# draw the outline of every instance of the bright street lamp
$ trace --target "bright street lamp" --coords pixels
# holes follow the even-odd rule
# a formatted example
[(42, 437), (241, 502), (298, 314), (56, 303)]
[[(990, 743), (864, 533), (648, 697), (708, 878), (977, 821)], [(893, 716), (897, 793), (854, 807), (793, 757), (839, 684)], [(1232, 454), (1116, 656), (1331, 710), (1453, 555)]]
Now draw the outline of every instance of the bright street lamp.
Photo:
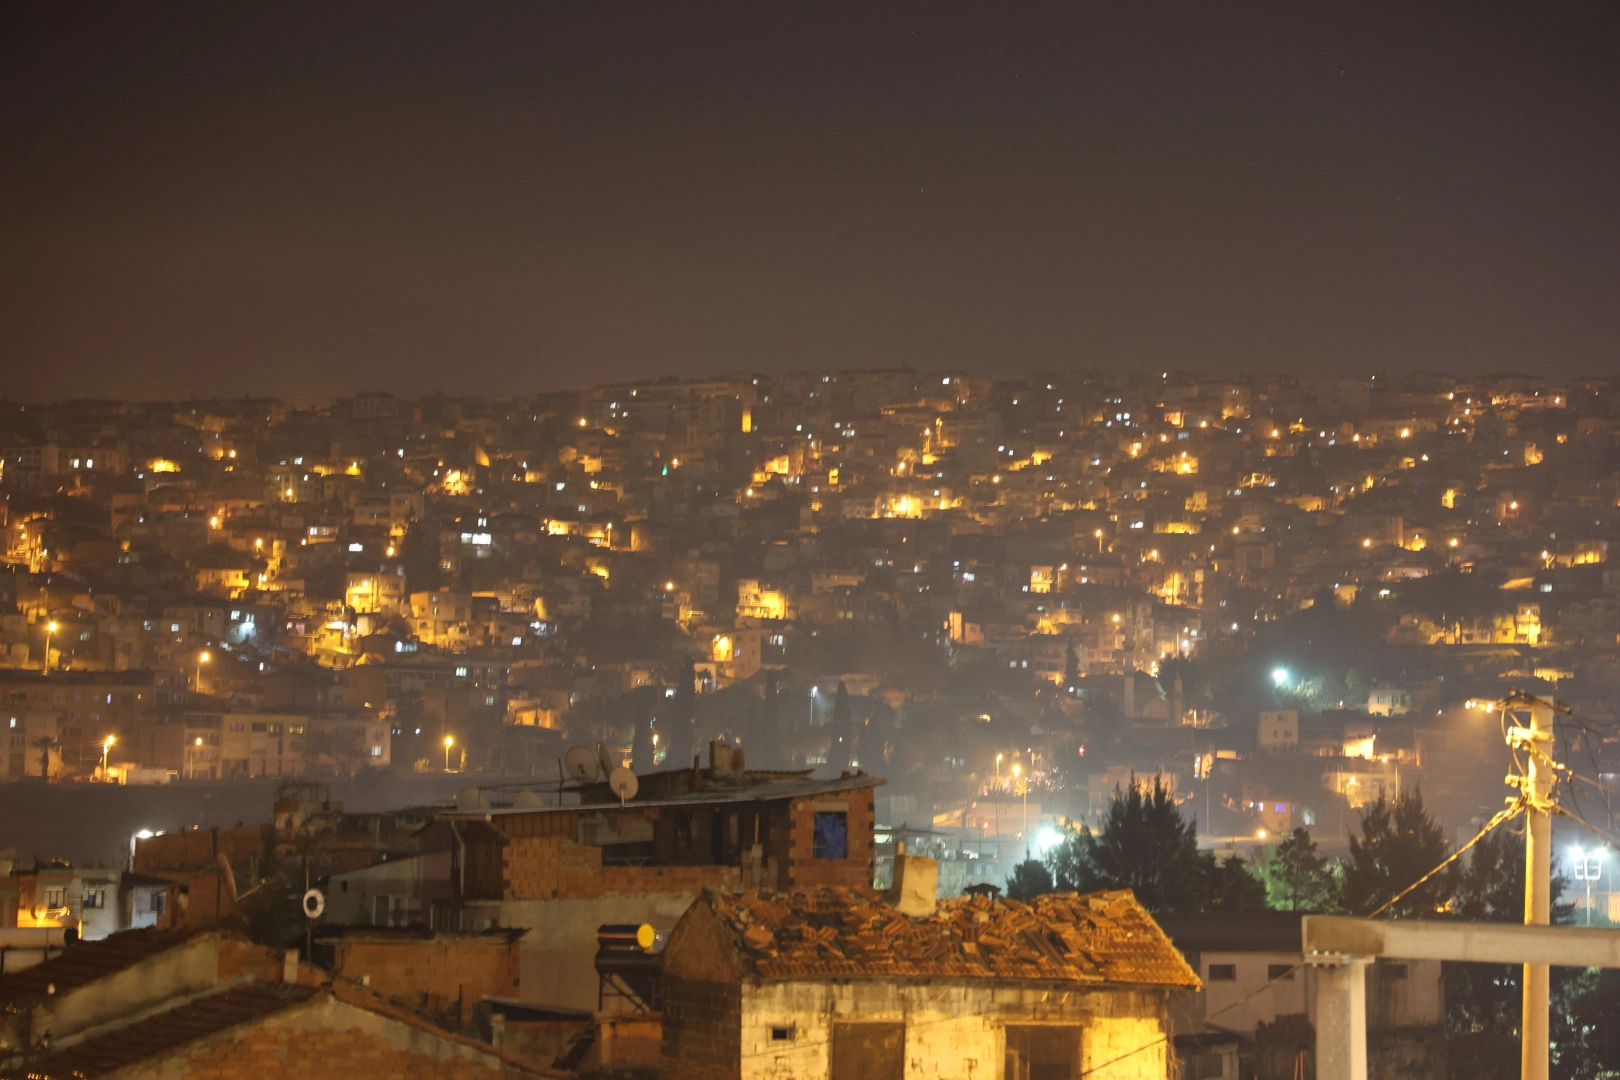
[(1602, 880), (1602, 864), (1606, 851), (1602, 846), (1585, 853), (1579, 846), (1569, 850), (1576, 880), (1584, 883), (1586, 888), (1586, 925), (1590, 927), (1592, 919), (1592, 882)]
[(445, 771), (451, 771), (450, 759), (451, 749), (455, 741), (453, 736), (445, 736), (443, 744), (445, 748)]
[(201, 675), (202, 665), (211, 662), (211, 654), (206, 650), (202, 650), (199, 655), (196, 673), (196, 692), (201, 694)]
[(49, 658), (50, 648), (50, 639), (52, 634), (59, 629), (59, 624), (53, 620), (48, 622), (46, 628), (44, 658), (44, 664), (43, 671), (47, 674), (50, 669)]
[(1285, 686), (1289, 680), (1289, 673), (1286, 668), (1279, 667), (1273, 670), (1272, 674), (1272, 678), (1275, 684), (1279, 687)]
[(108, 755), (110, 748), (116, 741), (115, 736), (110, 735), (105, 738), (103, 745), (102, 764), (102, 781), (106, 782), (108, 778)]

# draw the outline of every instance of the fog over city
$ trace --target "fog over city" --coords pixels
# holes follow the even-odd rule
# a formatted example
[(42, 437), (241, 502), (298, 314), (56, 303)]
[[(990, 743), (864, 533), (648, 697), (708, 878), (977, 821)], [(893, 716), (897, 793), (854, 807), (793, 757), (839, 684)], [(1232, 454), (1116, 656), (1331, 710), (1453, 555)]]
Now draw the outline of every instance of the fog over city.
[(0, 1080), (184, 1077), (675, 1080), (1600, 1080), (1620, 1076), (1620, 451), (1620, 69), (1614, 8), (1060, 6), (156, 5), (133, 8), (12, 5), (0, 14), (0, 945)]

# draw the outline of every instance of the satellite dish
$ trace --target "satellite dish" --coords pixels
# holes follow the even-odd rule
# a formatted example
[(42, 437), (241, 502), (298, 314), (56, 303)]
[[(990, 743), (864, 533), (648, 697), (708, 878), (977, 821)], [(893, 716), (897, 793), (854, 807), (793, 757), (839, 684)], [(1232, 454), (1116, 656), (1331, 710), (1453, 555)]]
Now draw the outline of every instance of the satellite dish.
[(455, 798), (457, 810), (476, 810), (484, 808), (484, 798), (483, 793), (477, 786), (469, 786), (458, 792)]
[(600, 742), (597, 746), (597, 754), (601, 775), (610, 775), (617, 766), (613, 756)]
[(324, 896), (320, 890), (311, 888), (304, 895), (302, 899), (302, 906), (305, 917), (311, 920), (317, 919), (323, 914), (325, 905)]
[(564, 760), (564, 767), (567, 774), (579, 783), (593, 783), (599, 781), (601, 770), (596, 755), (589, 749), (582, 747), (574, 747), (567, 751)]
[(635, 797), (639, 789), (639, 783), (633, 771), (622, 767), (613, 770), (609, 777), (608, 782), (611, 791), (620, 797), (621, 804)]
[(525, 790), (517, 793), (513, 804), (516, 809), (530, 809), (541, 808), (545, 806), (545, 802), (542, 796), (531, 790)]

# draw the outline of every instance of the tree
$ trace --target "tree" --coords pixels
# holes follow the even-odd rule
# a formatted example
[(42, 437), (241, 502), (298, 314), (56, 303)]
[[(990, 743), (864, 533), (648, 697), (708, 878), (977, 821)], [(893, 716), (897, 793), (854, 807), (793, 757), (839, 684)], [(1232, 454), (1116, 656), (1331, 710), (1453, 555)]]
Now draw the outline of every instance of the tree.
[(1201, 903), (1202, 910), (1225, 912), (1266, 910), (1267, 887), (1251, 872), (1242, 857), (1234, 854), (1218, 862), (1212, 853), (1205, 853)]
[(1039, 896), (1055, 892), (1053, 875), (1045, 864), (1036, 859), (1028, 859), (1015, 865), (1012, 874), (1007, 880), (1007, 894), (1009, 898), (1027, 902)]
[(32, 747), (40, 752), (41, 770), (40, 774), (42, 781), (49, 782), (51, 778), (51, 753), (60, 751), (60, 743), (55, 737), (45, 736), (32, 741)]
[(1268, 853), (1260, 868), (1268, 905), (1274, 909), (1296, 912), (1330, 913), (1338, 910), (1341, 885), (1335, 865), (1319, 853), (1316, 844), (1304, 827), (1296, 827), (1289, 836)]
[(1050, 852), (1046, 860), (1060, 889), (1084, 892), (1129, 887), (1144, 906), (1154, 912), (1196, 911), (1204, 908), (1211, 882), (1208, 861), (1198, 853), (1195, 824), (1183, 818), (1157, 775), (1149, 794), (1133, 777), (1127, 791), (1116, 789), (1101, 830), (1095, 834), (1084, 824)]
[[(1443, 827), (1427, 813), (1419, 788), (1412, 788), (1390, 803), (1382, 795), (1361, 818), (1362, 838), (1350, 837), (1350, 856), (1344, 878), (1344, 906), (1355, 914), (1369, 915), (1439, 865), (1447, 857), (1448, 847)], [(1448, 907), (1459, 877), (1455, 863), (1429, 879), (1388, 909), (1391, 917), (1431, 917)]]
[(696, 730), (695, 697), (696, 674), (694, 660), (690, 655), (683, 659), (672, 702), (667, 764), (674, 768), (684, 768), (692, 760), (701, 754)]
[(835, 696), (832, 720), (832, 741), (828, 755), (829, 766), (836, 771), (846, 771), (851, 768), (855, 757), (855, 732), (850, 698), (845, 682), (840, 679)]
[[(1503, 825), (1485, 836), (1471, 851), (1466, 868), (1460, 873), (1454, 899), (1455, 914), (1467, 922), (1522, 923), (1524, 915), (1525, 848), (1523, 835)], [(1506, 1037), (1517, 1036), (1522, 1004), (1520, 985), (1521, 966), (1448, 962), (1444, 967), (1448, 1020), (1454, 1029), (1466, 1032), (1486, 1032)], [(1567, 925), (1573, 918), (1572, 904), (1554, 903), (1550, 921)], [(1569, 879), (1555, 862), (1551, 884), (1552, 894), (1559, 897), (1569, 886)]]
[(632, 769), (638, 773), (650, 772), (655, 767), (655, 746), (652, 740), (654, 715), (657, 702), (662, 699), (662, 689), (656, 686), (635, 689), (625, 695), (625, 704), (627, 708), (631, 727)]
[(773, 669), (767, 669), (764, 674), (763, 697), (760, 714), (759, 732), (762, 744), (768, 742), (774, 755), (780, 755), (784, 764), (788, 764), (788, 733), (782, 726), (779, 696), (779, 673)]
[(1078, 655), (1074, 645), (1071, 641), (1065, 648), (1064, 659), (1064, 688), (1073, 689), (1078, 685), (1080, 677)]

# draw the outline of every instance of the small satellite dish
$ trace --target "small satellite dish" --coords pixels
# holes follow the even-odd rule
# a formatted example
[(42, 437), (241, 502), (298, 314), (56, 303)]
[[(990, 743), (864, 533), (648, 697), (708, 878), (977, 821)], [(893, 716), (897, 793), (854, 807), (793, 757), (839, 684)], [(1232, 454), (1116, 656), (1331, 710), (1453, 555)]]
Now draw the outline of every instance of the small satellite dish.
[(458, 792), (455, 798), (457, 810), (476, 810), (484, 808), (484, 798), (483, 793), (477, 786), (469, 786)]
[(517, 793), (513, 804), (516, 809), (530, 809), (541, 808), (545, 806), (545, 802), (542, 796), (533, 790), (525, 790)]
[(621, 804), (635, 797), (639, 789), (639, 783), (633, 771), (622, 767), (613, 770), (608, 779), (610, 790), (621, 798)]
[(600, 779), (600, 765), (595, 754), (590, 749), (583, 747), (574, 747), (567, 751), (564, 760), (565, 771), (571, 778), (580, 783), (594, 783)]
[(317, 919), (323, 914), (325, 905), (324, 896), (320, 890), (311, 888), (304, 895), (302, 899), (302, 906), (305, 917), (311, 920)]
[(600, 742), (597, 746), (597, 754), (601, 775), (610, 775), (618, 765), (613, 756)]

